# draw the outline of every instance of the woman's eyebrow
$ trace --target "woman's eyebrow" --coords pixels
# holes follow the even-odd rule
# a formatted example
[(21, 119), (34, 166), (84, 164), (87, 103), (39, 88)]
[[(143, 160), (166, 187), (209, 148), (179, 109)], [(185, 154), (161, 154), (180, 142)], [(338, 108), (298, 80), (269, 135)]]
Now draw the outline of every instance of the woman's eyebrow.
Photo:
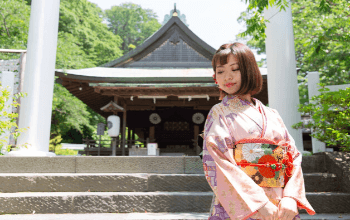
[[(234, 63), (229, 66), (238, 65), (238, 63)], [(220, 66), (216, 66), (217, 68), (224, 67), (220, 65), (218, 65)]]

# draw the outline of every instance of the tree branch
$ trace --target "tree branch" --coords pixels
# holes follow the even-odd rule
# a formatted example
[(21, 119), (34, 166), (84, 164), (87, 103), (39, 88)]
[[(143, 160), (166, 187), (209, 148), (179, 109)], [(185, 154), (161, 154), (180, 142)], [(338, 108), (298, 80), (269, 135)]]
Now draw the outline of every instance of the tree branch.
[(8, 29), (6, 25), (6, 18), (3, 14), (2, 12), (1, 14), (3, 18), (4, 23), (4, 27), (5, 27), (8, 37), (10, 38), (9, 30)]

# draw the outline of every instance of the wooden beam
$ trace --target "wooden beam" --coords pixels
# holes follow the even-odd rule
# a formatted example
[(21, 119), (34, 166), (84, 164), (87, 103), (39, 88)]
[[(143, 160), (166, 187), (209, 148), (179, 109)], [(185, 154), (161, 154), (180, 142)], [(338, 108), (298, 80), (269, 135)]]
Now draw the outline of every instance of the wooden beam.
[(154, 139), (155, 135), (155, 126), (151, 126), (149, 129), (149, 137), (152, 141)]
[(150, 110), (155, 110), (156, 107), (154, 106), (128, 106), (128, 111), (135, 111)]
[(126, 116), (127, 112), (126, 107), (127, 107), (125, 103), (124, 103), (123, 107), (125, 110), (123, 113), (123, 128), (122, 132), (123, 130), (122, 137), (122, 156), (125, 156), (125, 141), (126, 125), (126, 120), (127, 114)]
[(196, 154), (199, 155), (200, 153), (200, 147), (198, 145), (198, 139), (199, 131), (199, 127), (198, 125), (194, 125), (194, 139), (196, 142), (195, 141)]
[(161, 96), (168, 95), (166, 96), (174, 95), (172, 96), (193, 95), (200, 95), (219, 96), (219, 92), (217, 88), (216, 87), (196, 88), (188, 87), (190, 88), (180, 88), (176, 87), (178, 88), (146, 88), (142, 89), (138, 88), (139, 89), (131, 88), (101, 88), (101, 94), (115, 96), (115, 95), (122, 96), (138, 96), (142, 95), (151, 96)]

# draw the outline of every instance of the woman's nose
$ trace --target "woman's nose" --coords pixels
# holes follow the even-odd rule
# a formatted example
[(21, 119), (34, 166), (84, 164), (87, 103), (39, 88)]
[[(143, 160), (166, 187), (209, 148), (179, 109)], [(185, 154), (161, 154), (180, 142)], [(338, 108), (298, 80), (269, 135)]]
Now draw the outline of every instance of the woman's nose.
[(232, 77), (230, 76), (226, 77), (225, 77), (224, 81), (228, 81), (232, 80)]

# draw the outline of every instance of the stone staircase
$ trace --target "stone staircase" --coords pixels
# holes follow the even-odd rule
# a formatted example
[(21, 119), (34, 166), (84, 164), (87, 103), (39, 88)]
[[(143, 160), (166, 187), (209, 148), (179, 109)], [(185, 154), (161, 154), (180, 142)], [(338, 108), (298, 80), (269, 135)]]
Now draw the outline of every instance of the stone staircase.
[[(185, 218), (178, 215), (176, 219), (203, 219), (203, 213), (208, 213), (213, 194), (204, 176), (201, 159), (194, 156), (171, 157), (167, 156), (146, 157), (58, 157), (0, 157), (0, 214), (33, 214), (47, 214), (52, 213), (61, 214), (68, 213), (72, 214), (97, 213), (105, 215), (109, 213), (120, 213), (110, 219), (124, 219), (125, 213), (138, 214), (138, 217), (126, 219), (149, 219), (150, 213), (165, 213), (162, 219), (175, 219), (165, 217), (172, 213), (199, 213), (200, 217)], [(339, 215), (339, 213), (350, 214), (350, 193), (344, 192), (341, 185), (340, 177), (333, 173), (327, 172), (324, 154), (303, 157), (303, 167), (307, 197), (317, 213), (321, 213)], [(305, 215), (301, 215), (307, 219), (317, 219)]]

